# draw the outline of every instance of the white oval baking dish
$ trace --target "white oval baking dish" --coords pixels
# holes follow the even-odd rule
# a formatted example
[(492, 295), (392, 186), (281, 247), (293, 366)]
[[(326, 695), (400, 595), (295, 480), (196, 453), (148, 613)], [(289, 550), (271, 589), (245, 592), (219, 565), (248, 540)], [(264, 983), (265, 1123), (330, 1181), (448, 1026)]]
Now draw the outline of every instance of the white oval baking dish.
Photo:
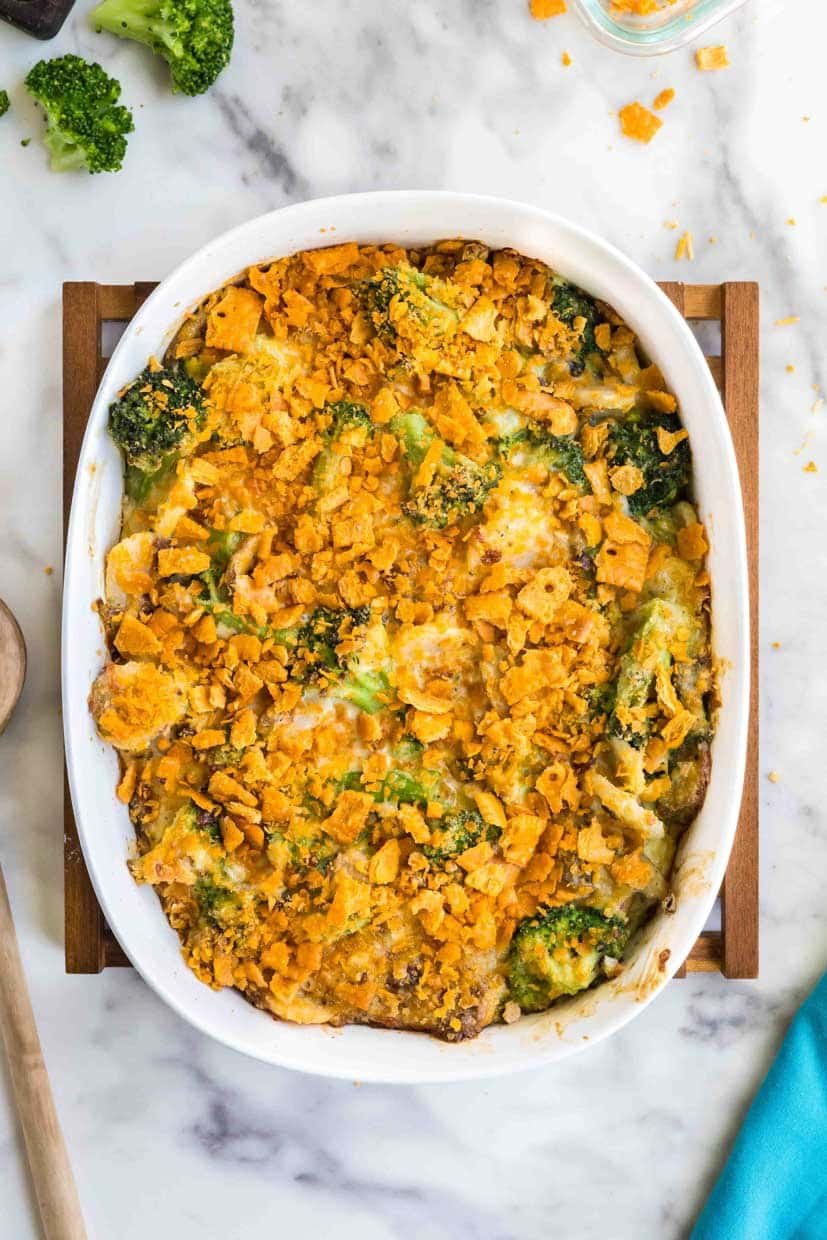
[[(83, 440), (68, 534), (64, 593), (62, 673), (66, 749), (73, 804), (85, 859), (107, 921), (142, 977), (188, 1022), (227, 1045), (272, 1064), (362, 1081), (419, 1082), (492, 1076), (557, 1061), (619, 1030), (664, 987), (702, 930), (721, 883), (736, 828), (742, 785), (748, 717), (749, 638), (745, 537), (736, 462), (723, 408), (705, 360), (688, 326), (654, 283), (616, 249), (574, 224), (534, 207), (493, 198), (451, 193), (404, 191), (344, 196), (294, 205), (254, 219), (211, 242), (169, 275), (145, 303), (122, 337), (102, 381)], [(186, 309), (252, 262), (345, 240), (421, 244), (456, 235), (514, 249), (540, 259), (616, 308), (637, 334), (677, 396), (694, 451), (696, 489), (701, 515), (710, 531), (714, 648), (723, 668), (723, 702), (714, 743), (711, 781), (703, 810), (681, 843), (675, 870), (676, 911), (653, 919), (620, 978), (514, 1025), (490, 1027), (471, 1043), (446, 1044), (421, 1034), (356, 1027), (334, 1030), (275, 1022), (231, 991), (212, 992), (188, 970), (153, 890), (135, 885), (125, 864), (134, 836), (125, 807), (116, 800), (117, 761), (114, 752), (98, 738), (87, 705), (88, 690), (103, 661), (103, 636), (91, 603), (102, 594), (105, 553), (118, 536), (122, 487), (122, 460), (106, 429), (108, 407), (116, 392), (144, 366), (149, 354), (161, 354)]]

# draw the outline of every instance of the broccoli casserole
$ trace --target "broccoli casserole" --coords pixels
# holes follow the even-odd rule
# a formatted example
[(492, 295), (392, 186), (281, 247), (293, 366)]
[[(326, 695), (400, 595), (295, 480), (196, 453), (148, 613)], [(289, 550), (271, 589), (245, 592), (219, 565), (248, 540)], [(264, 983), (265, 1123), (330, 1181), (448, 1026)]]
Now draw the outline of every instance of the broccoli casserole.
[(676, 841), (704, 802), (715, 701), (705, 532), (692, 505), (691, 453), (673, 395), (616, 313), (532, 258), (454, 239), (421, 250), (344, 244), (254, 266), (189, 314), (163, 358), (153, 359), (111, 406), (109, 427), (125, 456), (124, 526), (107, 559), (102, 616), (110, 655), (89, 697), (99, 734), (121, 754), (120, 796), (136, 829), (133, 877), (154, 886), (190, 967), (208, 986), (233, 987), (272, 1016), (301, 1023), (365, 1023), (464, 1039), (619, 974), (632, 936), (667, 894)]

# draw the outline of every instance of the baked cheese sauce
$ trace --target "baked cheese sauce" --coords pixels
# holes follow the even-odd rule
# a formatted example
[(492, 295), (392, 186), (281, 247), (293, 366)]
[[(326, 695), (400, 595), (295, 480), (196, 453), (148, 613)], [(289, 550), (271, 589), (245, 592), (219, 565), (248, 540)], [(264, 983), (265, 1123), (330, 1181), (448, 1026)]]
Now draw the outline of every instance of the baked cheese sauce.
[(274, 1017), (302, 1023), (363, 1023), (427, 1031), (457, 1041), (618, 973), (631, 935), (667, 892), (675, 843), (704, 801), (714, 705), (705, 533), (691, 504), (691, 457), (674, 398), (616, 314), (532, 259), (460, 239), (420, 250), (342, 244), (253, 267), (190, 314), (162, 362), (155, 359), (113, 407), (110, 425), (129, 457), (122, 535), (108, 555), (102, 611), (110, 654), (89, 699), (101, 736), (119, 749), (123, 771), (118, 791), (136, 827), (134, 878), (155, 887), (191, 969), (212, 988), (233, 987)]

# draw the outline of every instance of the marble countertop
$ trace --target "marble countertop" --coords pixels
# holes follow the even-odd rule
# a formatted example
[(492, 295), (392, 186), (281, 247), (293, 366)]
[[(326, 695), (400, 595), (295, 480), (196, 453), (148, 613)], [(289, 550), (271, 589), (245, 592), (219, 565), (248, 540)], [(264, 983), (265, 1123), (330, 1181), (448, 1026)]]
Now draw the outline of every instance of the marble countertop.
[[(525, 0), (424, 0), (413, 6), (378, 0), (240, 0), (234, 61), (211, 95), (194, 101), (169, 95), (163, 68), (137, 47), (93, 35), (79, 10), (49, 48), (0, 28), (0, 85), (10, 88), (14, 110), (0, 122), (0, 592), (17, 613), (30, 646), (29, 678), (16, 718), (0, 744), (0, 847), (49, 1068), (92, 1238), (238, 1238), (270, 1232), (352, 1239), (540, 1240), (551, 1232), (580, 1239), (684, 1236), (793, 1011), (827, 963), (825, 768), (823, 749), (827, 677), (820, 675), (827, 582), (822, 566), (827, 507), (827, 411), (813, 410), (825, 385), (823, 346), (827, 324), (827, 117), (822, 50), (827, 14), (810, 5), (811, 37), (803, 37), (801, 6), (753, 2), (704, 41), (726, 42), (733, 67), (699, 74), (688, 49), (663, 60), (626, 59), (597, 46), (571, 14), (540, 25), (528, 19)], [(173, 1015), (130, 970), (72, 978), (63, 975), (60, 716), (57, 685), (60, 578), (60, 285), (65, 278), (119, 282), (157, 278), (211, 236), (262, 211), (310, 196), (372, 188), (430, 187), (497, 193), (553, 208), (608, 237), (659, 279), (758, 279), (762, 287), (762, 969), (755, 983), (699, 974), (673, 983), (629, 1028), (571, 1062), (499, 1082), (407, 1089), (327, 1082), (258, 1065), (205, 1040)], [(113, 177), (49, 174), (38, 137), (40, 122), (18, 83), (45, 50), (98, 56), (121, 80), (137, 121), (124, 172)], [(38, 1235), (7, 1079), (0, 1068), (0, 1237), (16, 1240)], [(651, 147), (621, 138), (615, 112), (633, 98), (647, 103), (667, 85), (678, 92)], [(674, 261), (675, 239), (686, 229), (694, 234), (695, 261)]]

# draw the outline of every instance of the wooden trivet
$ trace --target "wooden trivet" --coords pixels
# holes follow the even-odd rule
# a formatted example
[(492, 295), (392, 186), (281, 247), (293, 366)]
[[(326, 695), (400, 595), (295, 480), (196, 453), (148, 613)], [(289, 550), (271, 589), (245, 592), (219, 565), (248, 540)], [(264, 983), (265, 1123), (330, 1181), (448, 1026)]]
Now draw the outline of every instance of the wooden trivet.
[[(757, 283), (731, 282), (718, 285), (687, 285), (671, 282), (660, 286), (688, 321), (720, 321), (722, 354), (706, 358), (723, 398), (739, 466), (746, 523), (750, 589), (751, 662), (750, 728), (744, 789), (737, 835), (722, 888), (721, 931), (703, 931), (679, 973), (720, 970), (728, 978), (753, 978), (758, 976), (758, 473), (759, 444), (759, 295)], [(108, 360), (103, 353), (103, 324), (129, 322), (155, 284), (107, 285), (76, 281), (63, 285), (63, 510), (66, 530), (82, 437), (98, 385)], [(98, 973), (105, 967), (130, 964), (101, 914), (80, 850), (67, 784), (64, 811), (65, 920), (65, 956), (67, 973)]]

